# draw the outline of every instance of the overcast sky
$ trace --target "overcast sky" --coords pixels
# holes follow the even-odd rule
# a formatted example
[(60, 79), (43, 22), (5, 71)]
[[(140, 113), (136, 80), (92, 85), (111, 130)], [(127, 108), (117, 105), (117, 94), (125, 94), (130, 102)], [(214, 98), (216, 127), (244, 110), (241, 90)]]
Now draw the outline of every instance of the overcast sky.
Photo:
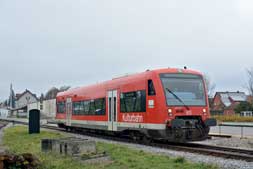
[(27, 88), (38, 95), (45, 92), (52, 86), (70, 85), (74, 87), (90, 84), (110, 79), (123, 74), (143, 71), (150, 69), (169, 67), (181, 67), (185, 65), (189, 68), (198, 70), (208, 74), (216, 85), (216, 90), (234, 91), (242, 90), (245, 82), (245, 69), (253, 66), (253, 0), (247, 0), (159, 0), (35, 0), (0, 0), (0, 100), (6, 99), (9, 94), (9, 86), (12, 82), (16, 93), (22, 92)]

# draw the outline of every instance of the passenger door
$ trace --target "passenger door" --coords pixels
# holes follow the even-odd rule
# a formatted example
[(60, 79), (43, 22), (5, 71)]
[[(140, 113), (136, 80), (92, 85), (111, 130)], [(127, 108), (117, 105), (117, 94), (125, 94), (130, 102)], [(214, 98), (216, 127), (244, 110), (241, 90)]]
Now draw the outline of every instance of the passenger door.
[(117, 116), (118, 112), (117, 107), (117, 90), (111, 90), (113, 91), (109, 91), (107, 92), (108, 112), (108, 130), (113, 131), (117, 131)]
[(71, 98), (67, 98), (66, 103), (66, 124), (67, 126), (71, 126), (72, 111), (72, 99)]

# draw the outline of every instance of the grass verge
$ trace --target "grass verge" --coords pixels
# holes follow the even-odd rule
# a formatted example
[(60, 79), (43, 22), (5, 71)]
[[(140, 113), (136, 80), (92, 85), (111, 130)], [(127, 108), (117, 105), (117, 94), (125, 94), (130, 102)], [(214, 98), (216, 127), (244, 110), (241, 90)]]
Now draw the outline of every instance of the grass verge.
[(218, 116), (213, 116), (213, 119), (214, 117), (217, 121), (222, 122), (253, 122), (253, 117), (243, 117), (239, 115), (222, 115), (220, 116), (216, 115)]
[(52, 131), (44, 131), (42, 130), (40, 134), (35, 134), (29, 135), (27, 132), (27, 127), (19, 126), (15, 127), (8, 128), (4, 130), (3, 144), (8, 147), (10, 151), (16, 153), (20, 153), (29, 152), (37, 155), (42, 162), (41, 169), (149, 169), (151, 168), (158, 169), (217, 169), (217, 166), (208, 165), (201, 163), (197, 164), (188, 162), (184, 158), (180, 157), (176, 158), (171, 158), (166, 156), (158, 155), (147, 153), (143, 151), (130, 149), (125, 146), (105, 143), (98, 143), (97, 145), (98, 151), (106, 151), (111, 157), (113, 161), (111, 164), (83, 164), (71, 158), (53, 154), (49, 154), (41, 153), (40, 148), (40, 140), (43, 138), (59, 138), (67, 136), (65, 135)]

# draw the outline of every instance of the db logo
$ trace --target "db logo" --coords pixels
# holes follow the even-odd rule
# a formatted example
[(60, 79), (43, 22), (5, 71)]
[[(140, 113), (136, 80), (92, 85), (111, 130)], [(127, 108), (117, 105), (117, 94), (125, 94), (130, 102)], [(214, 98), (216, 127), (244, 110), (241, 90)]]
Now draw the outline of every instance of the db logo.
[(187, 110), (189, 111), (186, 111), (186, 115), (192, 115), (192, 111), (191, 110)]
[(139, 123), (143, 122), (143, 116), (138, 115), (134, 115), (124, 114), (123, 117), (123, 121), (128, 122), (134, 122)]

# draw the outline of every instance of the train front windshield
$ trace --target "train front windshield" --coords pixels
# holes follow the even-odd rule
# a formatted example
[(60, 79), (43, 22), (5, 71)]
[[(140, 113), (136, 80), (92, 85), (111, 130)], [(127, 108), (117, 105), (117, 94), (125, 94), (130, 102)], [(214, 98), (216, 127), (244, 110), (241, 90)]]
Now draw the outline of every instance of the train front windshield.
[(204, 85), (202, 77), (198, 75), (186, 74), (161, 74), (160, 76), (163, 86), (166, 97), (168, 107), (169, 106), (185, 106), (183, 105), (192, 106), (206, 106), (206, 101), (205, 96), (206, 96), (204, 88)]

